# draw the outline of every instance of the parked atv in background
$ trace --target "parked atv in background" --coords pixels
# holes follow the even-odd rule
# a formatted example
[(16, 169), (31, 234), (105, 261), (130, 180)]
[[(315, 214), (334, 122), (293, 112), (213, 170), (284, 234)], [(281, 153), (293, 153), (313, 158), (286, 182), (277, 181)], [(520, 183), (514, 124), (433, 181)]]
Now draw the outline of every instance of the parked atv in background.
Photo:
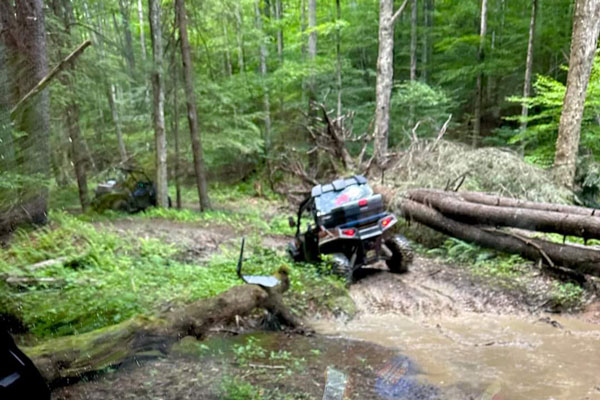
[[(329, 184), (312, 187), (311, 195), (300, 204), (296, 220), (290, 216), (290, 226), (296, 227), (295, 240), (288, 244), (288, 253), (295, 261), (318, 262), (321, 254), (330, 254), (333, 258), (334, 272), (352, 281), (357, 270), (363, 266), (384, 260), (391, 272), (406, 272), (413, 258), (413, 253), (409, 243), (405, 237), (392, 233), (390, 228), (398, 222), (396, 216), (384, 210), (382, 195), (374, 193), (364, 176), (356, 176), (349, 178), (337, 180)], [(301, 232), (303, 219), (307, 221), (306, 230)]]
[[(92, 208), (97, 212), (102, 212), (106, 210), (114, 210), (132, 213), (142, 211), (157, 204), (156, 191), (154, 184), (144, 171), (131, 168), (118, 168), (116, 175), (99, 184), (95, 191), (95, 196), (91, 204)], [(169, 198), (169, 207), (171, 202)]]

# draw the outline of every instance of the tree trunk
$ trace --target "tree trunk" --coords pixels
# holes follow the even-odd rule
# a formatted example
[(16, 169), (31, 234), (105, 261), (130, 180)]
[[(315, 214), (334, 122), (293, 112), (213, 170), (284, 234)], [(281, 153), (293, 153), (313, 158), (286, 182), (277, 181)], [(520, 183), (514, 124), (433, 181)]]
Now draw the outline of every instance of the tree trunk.
[(233, 69), (231, 60), (229, 40), (229, 35), (227, 27), (227, 21), (223, 19), (223, 32), (224, 42), (225, 68), (226, 74), (229, 78), (233, 73)]
[[(529, 35), (527, 52), (525, 73), (523, 95), (525, 99), (529, 98), (531, 90), (531, 82), (533, 63), (536, 20), (538, 9), (538, 0), (532, 0), (531, 11), (531, 17), (529, 29)], [(528, 106), (527, 104), (522, 104), (522, 114), (521, 129), (527, 129)]]
[(124, 141), (115, 97), (116, 97), (116, 88), (112, 83), (109, 87), (107, 92), (108, 96), (109, 105), (111, 112), (112, 119), (115, 126), (115, 131), (117, 136), (119, 153), (121, 159), (121, 163), (125, 164), (128, 160), (128, 157)]
[(483, 71), (482, 71), (485, 54), (485, 40), (487, 29), (487, 0), (481, 0), (480, 34), (480, 40), (478, 54), (478, 66), (480, 70), (477, 74), (476, 91), (474, 118), (472, 143), (474, 147), (478, 144), (481, 133), (481, 120), (482, 108), (483, 86)]
[[(48, 190), (46, 185), (50, 169), (49, 146), (49, 132), (50, 128), (49, 111), (49, 98), (47, 90), (43, 90), (29, 100), (28, 105), (12, 115), (15, 130), (26, 133), (15, 141), (15, 164), (19, 169), (19, 173), (36, 179), (36, 183), (23, 188), (18, 194), (18, 210), (11, 212), (4, 210), (4, 205), (0, 205), (0, 214), (8, 214), (0, 215), (0, 232), (23, 223), (44, 224), (47, 220), (47, 202)], [(11, 2), (2, 1), (0, 7), (0, 40), (6, 48), (5, 63), (11, 73), (9, 80), (12, 85), (10, 92), (12, 106), (16, 105), (23, 96), (34, 88), (48, 73), (45, 22), (42, 0), (19, 0), (13, 8)]]
[(143, 7), (142, 0), (137, 0), (138, 15), (140, 30), (140, 41), (142, 57), (143, 60), (146, 61), (147, 57), (145, 40), (144, 27)]
[(431, 207), (445, 215), (458, 221), (471, 224), (493, 226), (506, 226), (535, 231), (556, 233), (590, 239), (600, 239), (600, 218), (592, 218), (588, 216), (531, 209), (494, 206), (468, 202), (446, 193), (436, 193), (429, 191), (413, 190), (408, 193), (408, 198)]
[(600, 218), (600, 210), (583, 207), (559, 204), (528, 201), (486, 194), (478, 192), (459, 192), (453, 193), (445, 191), (426, 189), (419, 189), (418, 191), (427, 193), (442, 194), (447, 196), (451, 195), (469, 202), (493, 206), (519, 208), (570, 214), (581, 215), (591, 217)]
[(201, 139), (198, 129), (198, 121), (196, 101), (194, 90), (193, 70), (190, 47), (187, 31), (187, 19), (184, 0), (175, 0), (175, 9), (180, 40), (185, 88), (188, 121), (190, 132), (194, 162), (200, 209), (202, 211), (210, 209), (210, 204), (208, 194)]
[(74, 165), (75, 174), (77, 182), (80, 202), (83, 211), (85, 212), (89, 205), (88, 186), (87, 188), (86, 158), (82, 140), (79, 122), (80, 109), (78, 104), (74, 102), (67, 105), (66, 112), (67, 126), (69, 134), (69, 138), (71, 143), (71, 158)]
[(282, 19), (283, 9), (282, 0), (275, 0), (275, 17), (277, 21), (278, 25), (277, 34), (277, 52), (280, 66), (282, 66), (284, 61), (283, 54), (284, 44), (284, 40), (282, 23)]
[(121, 17), (122, 26), (124, 33), (125, 41), (124, 46), (124, 50), (125, 58), (127, 62), (129, 68), (129, 72), (132, 77), (135, 77), (135, 59), (133, 47), (133, 42), (132, 35), (130, 27), (130, 12), (129, 5), (126, 6), (125, 1), (129, 2), (129, 0), (119, 0), (119, 6)]
[(164, 114), (164, 95), (163, 72), (163, 56), (161, 26), (161, 8), (159, 0), (149, 0), (148, 4), (149, 8), (149, 20), (150, 24), (153, 59), (152, 86), (153, 88), (153, 122), (155, 134), (156, 162), (156, 193), (157, 205), (160, 207), (168, 207), (167, 161), (167, 149)]
[(432, 0), (423, 0), (423, 24), (424, 26), (422, 38), (422, 44), (421, 77), (423, 82), (427, 83), (428, 79), (428, 75), (430, 48), (430, 34), (432, 15), (432, 4), (430, 4)]
[(574, 181), (580, 136), (581, 125), (587, 89), (598, 41), (598, 37), (600, 30), (600, 0), (577, 0), (574, 14), (568, 77), (565, 96), (559, 126), (553, 170), (556, 183), (572, 188)]
[(455, 221), (443, 215), (437, 211), (423, 204), (410, 200), (401, 200), (400, 209), (403, 215), (407, 220), (416, 221), (440, 232), (468, 242), (473, 243), (505, 252), (514, 253), (531, 260), (560, 265), (574, 270), (580, 273), (587, 273), (600, 276), (600, 251), (578, 246), (563, 245), (503, 232), (492, 229), (483, 229)]
[(244, 62), (243, 29), (243, 23), (242, 14), (240, 9), (242, 4), (236, 4), (235, 8), (236, 30), (236, 37), (238, 49), (238, 67), (239, 73), (244, 73), (245, 68), (244, 67)]
[(267, 58), (268, 56), (263, 29), (262, 15), (260, 9), (260, 0), (255, 0), (255, 9), (256, 27), (260, 36), (259, 48), (260, 70), (261, 80), (263, 92), (264, 122), (265, 127), (264, 138), (264, 148), (265, 156), (268, 158), (271, 146), (271, 121), (270, 106), (269, 89), (266, 82), (267, 72)]
[(379, 25), (379, 46), (377, 64), (376, 99), (376, 105), (374, 125), (374, 149), (375, 161), (380, 170), (384, 170), (387, 160), (388, 149), (389, 129), (390, 103), (393, 81), (393, 56), (394, 34), (394, 24), (398, 17), (406, 6), (408, 0), (405, 0), (398, 11), (394, 15), (393, 8), (393, 0), (380, 0)]
[(30, 357), (48, 382), (54, 383), (80, 377), (84, 374), (104, 369), (111, 366), (120, 364), (140, 353), (159, 356), (168, 352), (171, 345), (186, 336), (202, 338), (212, 326), (230, 322), (238, 316), (249, 315), (255, 308), (264, 308), (277, 317), (283, 324), (294, 328), (302, 326), (302, 322), (293, 316), (282, 302), (282, 293), (287, 288), (282, 285), (268, 290), (256, 285), (241, 285), (232, 288), (214, 297), (197, 301), (182, 308), (153, 317), (137, 316), (113, 326), (78, 335), (56, 338), (34, 347), (24, 348), (24, 352)]
[[(175, 150), (174, 172), (174, 176), (176, 191), (176, 205), (177, 209), (182, 209), (182, 200), (180, 182), (180, 158), (179, 135), (179, 116), (178, 93), (178, 83), (180, 78), (179, 73), (178, 65), (175, 59), (173, 65), (174, 65), (173, 94), (173, 130)], [(173, 52), (173, 57), (176, 58), (175, 52)]]
[[(339, 26), (336, 32), (336, 70), (337, 92), (337, 118), (341, 117), (342, 113), (342, 70), (341, 47), (341, 34)], [(341, 21), (341, 9), (340, 0), (336, 0), (336, 17), (338, 25)]]
[(418, 10), (418, 0), (411, 0), (411, 30), (410, 53), (410, 81), (416, 81), (417, 65), (417, 32)]

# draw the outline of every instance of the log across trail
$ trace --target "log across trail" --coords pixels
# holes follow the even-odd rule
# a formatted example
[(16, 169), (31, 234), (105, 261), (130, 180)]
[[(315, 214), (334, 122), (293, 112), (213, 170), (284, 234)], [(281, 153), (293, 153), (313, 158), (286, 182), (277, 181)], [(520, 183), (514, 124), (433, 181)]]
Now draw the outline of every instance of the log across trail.
[[(423, 190), (409, 191), (408, 198), (432, 207), (445, 215), (466, 223), (493, 226), (509, 226), (533, 231), (557, 233), (564, 235), (576, 236), (588, 239), (600, 239), (600, 218), (591, 217), (592, 209), (586, 216), (581, 213), (573, 214), (566, 211), (548, 211), (542, 208), (552, 208), (542, 204), (539, 209), (504, 206), (489, 205), (462, 200), (468, 198), (475, 198), (471, 195), (463, 197), (461, 193), (455, 195), (444, 192), (435, 192)], [(498, 198), (500, 204), (509, 204), (504, 200)], [(558, 210), (562, 208), (558, 206), (553, 209)]]
[(78, 379), (83, 375), (116, 365), (135, 357), (152, 356), (167, 353), (173, 343), (186, 336), (203, 337), (212, 326), (231, 321), (237, 316), (249, 315), (255, 308), (263, 308), (275, 316), (285, 325), (295, 328), (301, 326), (302, 322), (291, 314), (282, 301), (282, 293), (290, 286), (286, 270), (280, 269), (281, 284), (271, 289), (255, 285), (244, 285), (236, 286), (214, 297), (197, 301), (179, 309), (170, 311), (153, 317), (137, 316), (113, 326), (82, 334), (53, 339), (34, 347), (24, 348), (24, 352), (30, 357), (48, 382), (55, 383)]
[[(510, 229), (516, 228), (542, 232), (550, 232), (590, 239), (600, 239), (600, 219), (596, 215), (595, 210), (581, 207), (522, 201), (472, 192), (461, 193), (427, 189), (416, 189), (408, 192), (407, 198), (401, 200), (400, 209), (406, 219), (416, 221), (445, 234), (473, 243), (505, 252), (514, 253), (531, 260), (540, 261), (551, 267), (560, 266), (568, 268), (579, 274), (588, 274), (600, 276), (600, 252), (597, 248), (571, 244), (561, 244), (530, 237)], [(500, 230), (499, 226), (510, 228)]]

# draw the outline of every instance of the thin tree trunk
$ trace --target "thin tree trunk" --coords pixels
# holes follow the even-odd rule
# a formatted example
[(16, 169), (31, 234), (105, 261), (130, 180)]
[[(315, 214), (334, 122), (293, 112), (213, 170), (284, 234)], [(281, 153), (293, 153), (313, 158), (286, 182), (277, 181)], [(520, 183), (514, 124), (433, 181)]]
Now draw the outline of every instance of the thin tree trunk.
[(175, 0), (175, 9), (180, 39), (184, 79), (185, 83), (186, 102), (188, 113), (188, 124), (189, 124), (197, 186), (199, 198), (200, 211), (208, 210), (210, 206), (207, 187), (201, 139), (198, 128), (198, 121), (196, 101), (194, 90), (193, 69), (191, 57), (191, 53), (187, 30), (187, 19), (184, 0)]
[(142, 58), (145, 62), (147, 58), (145, 39), (144, 28), (144, 24), (143, 7), (142, 0), (137, 0), (138, 16), (140, 28), (140, 38), (141, 50)]
[(283, 54), (284, 44), (284, 40), (282, 23), (282, 19), (283, 9), (282, 0), (275, 0), (275, 17), (277, 21), (278, 25), (277, 34), (277, 52), (280, 66), (282, 66), (284, 62)]
[[(342, 113), (342, 70), (341, 47), (341, 34), (339, 26), (336, 31), (336, 70), (337, 92), (337, 117), (339, 118)], [(336, 17), (338, 25), (341, 21), (341, 7), (340, 0), (336, 0)]]
[(237, 4), (235, 7), (236, 31), (236, 37), (238, 49), (238, 65), (239, 73), (244, 73), (245, 68), (244, 67), (244, 57), (243, 24), (242, 14), (240, 9), (242, 4)]
[(555, 159), (553, 169), (555, 180), (559, 184), (572, 187), (574, 181), (580, 136), (581, 124), (589, 79), (597, 46), (600, 27), (600, 0), (577, 0), (574, 17), (570, 57), (565, 97), (559, 125)]
[[(179, 135), (179, 116), (178, 93), (178, 83), (180, 78), (178, 65), (176, 59), (174, 62), (173, 99), (173, 130), (175, 150), (174, 171), (174, 175), (176, 191), (176, 205), (177, 209), (182, 209), (182, 200), (180, 182), (180, 158)], [(173, 57), (176, 58), (175, 52), (173, 52)]]
[(135, 59), (133, 47), (133, 42), (131, 30), (130, 26), (130, 22), (129, 7), (126, 7), (124, 1), (130, 1), (128, 0), (119, 0), (119, 7), (121, 15), (122, 27), (124, 32), (125, 42), (124, 53), (125, 51), (125, 57), (128, 64), (130, 74), (134, 77), (135, 75)]
[(429, 55), (429, 48), (430, 44), (429, 40), (431, 15), (430, 2), (432, 0), (423, 0), (423, 26), (422, 45), (421, 68), (421, 77), (423, 82), (427, 83), (428, 79)]
[(478, 66), (480, 70), (477, 75), (476, 90), (474, 117), (472, 143), (474, 147), (478, 144), (481, 133), (481, 120), (482, 108), (483, 86), (483, 73), (481, 70), (485, 55), (484, 51), (485, 45), (485, 39), (487, 31), (487, 0), (481, 0), (480, 34), (480, 40), (478, 54)]
[[(531, 7), (531, 17), (529, 31), (529, 35), (527, 52), (525, 73), (523, 95), (525, 99), (529, 98), (531, 90), (531, 82), (533, 63), (536, 20), (538, 9), (538, 0), (532, 0)], [(524, 103), (522, 106), (522, 114), (521, 129), (526, 129), (527, 125), (528, 109), (528, 105)]]
[(379, 25), (379, 46), (377, 64), (376, 101), (374, 128), (374, 146), (375, 160), (377, 165), (380, 170), (384, 170), (387, 161), (389, 130), (390, 103), (393, 81), (393, 56), (394, 34), (394, 25), (397, 20), (409, 1), (405, 0), (396, 13), (393, 12), (393, 0), (380, 0)]
[(268, 58), (263, 29), (262, 17), (260, 9), (260, 0), (255, 0), (255, 9), (256, 27), (260, 35), (259, 53), (260, 65), (260, 71), (262, 83), (263, 95), (264, 119), (265, 130), (264, 135), (264, 148), (265, 156), (268, 157), (271, 146), (271, 123), (270, 106), (269, 89), (266, 83), (267, 69), (267, 56)]
[(232, 63), (231, 60), (229, 40), (229, 35), (227, 27), (227, 21), (225, 20), (224, 19), (223, 24), (224, 45), (225, 49), (224, 51), (225, 59), (225, 70), (228, 77), (230, 77), (233, 73)]
[(165, 127), (164, 112), (163, 57), (161, 27), (161, 8), (159, 0), (149, 0), (148, 4), (149, 8), (149, 18), (151, 33), (153, 60), (152, 85), (153, 89), (153, 122), (155, 134), (156, 162), (156, 193), (157, 205), (160, 207), (168, 207), (167, 147)]
[(67, 106), (66, 113), (67, 124), (71, 146), (71, 157), (74, 167), (78, 188), (79, 197), (82, 210), (85, 212), (89, 205), (89, 200), (87, 183), (86, 164), (86, 158), (82, 141), (79, 120), (80, 111), (78, 103), (72, 102)]
[(117, 107), (116, 100), (116, 89), (114, 85), (110, 84), (107, 92), (108, 96), (109, 105), (111, 112), (112, 119), (114, 124), (118, 142), (118, 147), (121, 160), (122, 164), (127, 163), (128, 157), (124, 141)]
[[(316, 9), (317, 5), (316, 0), (308, 0), (308, 28), (309, 32), (307, 49), (308, 51), (308, 59), (310, 70), (307, 88), (308, 100), (308, 114), (310, 119), (313, 120), (316, 116), (315, 111), (313, 106), (316, 101), (316, 72), (315, 65), (317, 53), (317, 33), (316, 29), (317, 23)], [(317, 170), (319, 161), (317, 151), (312, 151), (309, 155), (309, 169), (313, 172)], [(314, 149), (316, 146), (316, 142), (313, 137), (309, 133), (309, 142)]]
[(418, 11), (418, 0), (411, 0), (411, 30), (410, 53), (410, 81), (416, 81), (417, 65), (417, 33)]

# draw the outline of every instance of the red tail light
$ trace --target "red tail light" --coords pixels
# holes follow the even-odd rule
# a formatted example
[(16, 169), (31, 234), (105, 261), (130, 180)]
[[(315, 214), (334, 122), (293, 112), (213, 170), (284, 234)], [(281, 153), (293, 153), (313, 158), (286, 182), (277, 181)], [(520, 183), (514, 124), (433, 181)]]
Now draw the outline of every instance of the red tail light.
[(362, 199), (358, 201), (358, 203), (359, 207), (363, 207), (367, 205), (368, 204), (368, 200), (366, 199)]
[(384, 228), (388, 226), (393, 220), (393, 217), (388, 217), (384, 219), (383, 219), (381, 223), (382, 227)]
[(347, 236), (354, 236), (356, 232), (356, 230), (354, 229), (345, 229), (341, 231), (342, 235)]

